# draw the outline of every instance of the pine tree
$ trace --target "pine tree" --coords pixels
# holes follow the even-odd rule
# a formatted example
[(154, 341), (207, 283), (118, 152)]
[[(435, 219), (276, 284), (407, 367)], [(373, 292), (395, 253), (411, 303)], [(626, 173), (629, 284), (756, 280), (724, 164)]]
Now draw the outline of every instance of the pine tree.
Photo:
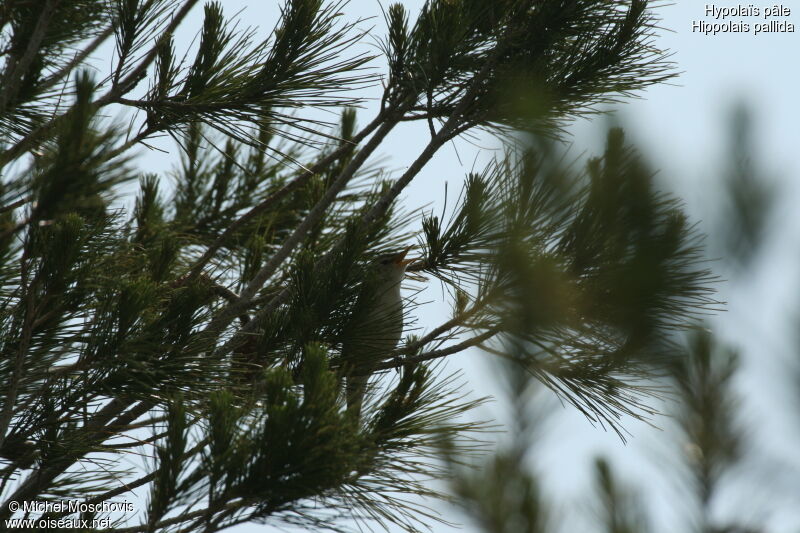
[[(196, 49), (178, 47), (172, 37), (198, 0), (5, 0), (0, 11), (2, 25), (0, 263), (0, 381), (1, 519), (15, 517), (103, 519), (89, 530), (214, 531), (249, 521), (337, 529), (354, 519), (418, 530), (436, 517), (408, 496), (437, 497), (428, 481), (448, 474), (436, 461), (443, 448), (454, 454), (473, 451), (476, 425), (461, 416), (475, 406), (454, 377), (435, 373), (435, 362), (473, 346), (512, 362), (528, 380), (539, 380), (595, 421), (617, 429), (621, 414), (642, 414), (643, 380), (659, 367), (661, 339), (713, 303), (697, 236), (677, 202), (656, 191), (649, 172), (616, 129), (609, 133), (606, 152), (579, 171), (552, 155), (563, 124), (673, 75), (665, 53), (653, 44), (656, 21), (645, 0), (430, 0), (414, 15), (397, 3), (385, 9), (386, 36), (364, 33), (341, 16), (341, 1), (286, 0), (274, 29), (264, 41), (224, 16), (221, 2), (207, 3)], [(411, 273), (436, 278), (451, 290), (454, 315), (371, 362), (371, 388), (358, 416), (346, 408), (344, 376), (355, 364), (342, 353), (369, 276), (369, 262), (381, 253), (418, 244)], [(403, 212), (396, 199), (442, 146), (478, 128), (504, 139), (509, 151), (486, 168), (469, 174), (451, 215)], [(391, 132), (409, 120), (426, 123), (431, 137), (413, 162), (394, 180), (368, 164)], [(180, 162), (173, 186), (133, 153), (159, 134), (173, 137)], [(13, 502), (63, 499), (90, 504), (81, 513), (55, 508), (26, 515)], [(356, 124), (357, 89), (372, 90), (381, 107), (360, 129)], [(139, 495), (142, 503), (137, 514), (110, 514), (99, 504)], [(115, 53), (108, 74), (92, 73), (88, 62), (111, 40)], [(335, 126), (304, 117), (304, 109), (333, 110), (341, 117)], [(117, 105), (137, 112), (125, 126), (104, 118)], [(381, 43), (378, 56), (359, 55), (355, 45), (371, 38)], [(128, 210), (119, 197), (139, 180), (134, 208)]]

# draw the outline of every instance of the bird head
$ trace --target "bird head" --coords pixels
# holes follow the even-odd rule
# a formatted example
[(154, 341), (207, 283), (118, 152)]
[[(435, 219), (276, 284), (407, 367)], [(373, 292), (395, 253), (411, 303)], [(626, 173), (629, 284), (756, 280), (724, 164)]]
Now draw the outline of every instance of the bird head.
[(384, 283), (399, 284), (404, 277), (407, 266), (415, 260), (405, 258), (412, 247), (410, 246), (402, 251), (383, 254), (377, 257), (374, 261), (374, 270), (379, 280)]

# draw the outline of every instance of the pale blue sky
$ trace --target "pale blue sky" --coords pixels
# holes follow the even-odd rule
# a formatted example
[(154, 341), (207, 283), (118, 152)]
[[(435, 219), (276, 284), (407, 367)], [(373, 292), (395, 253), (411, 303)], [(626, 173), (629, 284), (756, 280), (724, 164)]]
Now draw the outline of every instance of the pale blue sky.
[[(798, 143), (797, 122), (800, 112), (796, 94), (800, 84), (796, 56), (800, 38), (797, 34), (740, 34), (708, 36), (691, 32), (692, 20), (704, 19), (704, 2), (683, 0), (678, 4), (656, 8), (668, 31), (659, 32), (658, 47), (672, 49), (677, 69), (683, 73), (673, 84), (654, 87), (619, 108), (619, 116), (633, 139), (637, 139), (662, 178), (680, 191), (693, 213), (702, 218), (703, 207), (711, 202), (708, 184), (716, 178), (711, 172), (726, 148), (724, 130), (726, 114), (737, 101), (749, 103), (754, 112), (758, 154), (768, 173), (791, 183), (798, 174)], [(653, 481), (658, 470), (642, 459), (631, 459), (665, 435), (633, 423), (628, 426), (634, 441), (624, 448), (613, 434), (602, 433), (565, 407), (566, 416), (546, 441), (538, 462), (547, 485), (544, 492), (566, 508), (586, 507), (590, 461), (598, 449), (612, 455), (624, 474), (645, 485), (654, 512), (661, 525), (676, 524), (681, 511), (670, 503), (672, 487)], [(751, 279), (734, 287), (722, 287), (730, 301), (730, 311), (718, 321), (731, 336), (748, 346), (764, 345), (764, 339), (775, 339), (781, 350), (779, 325), (796, 290), (798, 248), (797, 216), (789, 209), (800, 190), (791, 186), (778, 221), (784, 222), (781, 244)], [(403, 200), (410, 208), (442, 200), (445, 180), (450, 183), (451, 193), (476, 160), (476, 147), (460, 142), (442, 149), (408, 190)], [(400, 170), (411, 162), (427, 138), (425, 125), (403, 127), (383, 147), (390, 167)], [(742, 384), (743, 392), (754, 397), (753, 416), (761, 418), (776, 395), (760, 394), (768, 382), (771, 390), (780, 378), (780, 366), (747, 363), (757, 377)], [(242, 22), (267, 30), (274, 25), (277, 1), (222, 0), (227, 14), (243, 10)], [(572, 153), (598, 153), (604, 121), (600, 119), (575, 123)], [(448, 366), (453, 369), (463, 366), (468, 379), (479, 393), (486, 392), (481, 354), (459, 354)], [(351, 0), (346, 12), (354, 17), (373, 17), (376, 35), (382, 35), (381, 11), (377, 0)], [(792, 448), (780, 443), (792, 441), (787, 421), (765, 419), (763, 425), (778, 437), (766, 443), (791, 460)], [(800, 520), (797, 515), (766, 516), (772, 533), (797, 532)], [(449, 309), (435, 303), (420, 310), (420, 323), (432, 327)], [(177, 40), (191, 41), (193, 28), (199, 28), (201, 9), (197, 8)], [(163, 168), (168, 160), (155, 152), (143, 157), (155, 168)], [(738, 506), (740, 495), (731, 495), (720, 511)], [(242, 526), (234, 530), (241, 533), (268, 530), (265, 526)], [(472, 531), (469, 527), (458, 529), (435, 525), (435, 532)], [(418, 9), (423, 0), (403, 1), (412, 12)], [(758, 501), (760, 492), (752, 489), (747, 497)], [(492, 156), (490, 151), (478, 156), (481, 162)], [(672, 526), (655, 528), (658, 533), (670, 531)], [(800, 25), (800, 13), (789, 18)], [(798, 462), (795, 454), (793, 462), (796, 478)], [(436, 300), (439, 291), (433, 291), (430, 298)], [(363, 124), (368, 114), (359, 115)]]

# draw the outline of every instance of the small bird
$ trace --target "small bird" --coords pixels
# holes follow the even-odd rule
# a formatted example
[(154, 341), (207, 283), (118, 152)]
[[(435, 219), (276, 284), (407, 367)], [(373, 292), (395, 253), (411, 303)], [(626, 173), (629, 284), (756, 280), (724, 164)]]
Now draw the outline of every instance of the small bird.
[(360, 416), (362, 406), (369, 379), (376, 365), (395, 349), (401, 337), (403, 329), (403, 313), (400, 286), (405, 274), (406, 268), (413, 260), (405, 258), (411, 247), (402, 251), (380, 255), (370, 265), (355, 305), (351, 319), (348, 324), (342, 350), (342, 357), (345, 364), (347, 407), (356, 417)]

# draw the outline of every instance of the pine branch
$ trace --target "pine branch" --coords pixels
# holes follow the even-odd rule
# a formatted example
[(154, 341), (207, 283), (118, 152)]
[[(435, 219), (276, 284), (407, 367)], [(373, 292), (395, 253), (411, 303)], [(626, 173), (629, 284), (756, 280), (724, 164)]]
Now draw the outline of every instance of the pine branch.
[[(111, 401), (81, 429), (77, 430), (80, 436), (78, 441), (87, 442), (102, 442), (114, 434), (114, 428), (126, 425), (135, 420), (150, 410), (153, 406), (148, 402), (143, 402), (123, 413), (128, 403), (118, 398)], [(14, 501), (31, 501), (54, 481), (54, 479), (66, 471), (79, 457), (63, 457), (51, 464), (43, 463), (22, 482), (15, 492), (10, 495), (0, 508), (0, 519), (6, 519), (12, 512), (8, 505)]]
[(375, 151), (389, 133), (396, 126), (397, 121), (387, 117), (377, 129), (375, 133), (365, 145), (352, 159), (327, 189), (324, 196), (312, 209), (281, 247), (259, 271), (249, 283), (240, 297), (246, 301), (250, 300), (263, 285), (275, 272), (292, 251), (325, 214), (329, 206), (335, 201), (338, 194), (345, 188), (356, 172), (366, 161), (369, 156)]
[(229, 226), (225, 230), (207, 250), (191, 269), (188, 275), (188, 279), (196, 277), (235, 231), (269, 209), (282, 199), (306, 184), (311, 177), (321, 172), (337, 160), (354, 150), (360, 142), (378, 128), (385, 118), (380, 113), (370, 124), (365, 127), (349, 142), (343, 145), (310, 168), (305, 170), (302, 174), (255, 206)]
[[(119, 487), (107, 491), (87, 499), (83, 503), (90, 505), (98, 504), (124, 494), (130, 493), (137, 488), (146, 485), (154, 480), (157, 474), (156, 470), (133, 481), (125, 482)], [(184, 454), (184, 459), (191, 459), (206, 446), (209, 444), (206, 438)], [(46, 518), (52, 518), (57, 519), (69, 515), (68, 509), (61, 512), (46, 515)]]
[(110, 91), (100, 98), (97, 102), (98, 108), (113, 102), (118, 98), (129, 91), (142, 79), (150, 65), (156, 60), (159, 51), (162, 45), (172, 38), (174, 32), (191, 10), (198, 2), (198, 0), (185, 0), (184, 4), (175, 12), (170, 22), (154, 44), (131, 72), (126, 75), (123, 79), (113, 85)]
[[(92, 104), (94, 109), (98, 109), (112, 103), (124, 93), (132, 89), (134, 84), (144, 75), (147, 69), (157, 56), (158, 46), (170, 38), (175, 29), (179, 26), (190, 10), (200, 0), (186, 0), (182, 7), (175, 13), (173, 19), (159, 38), (157, 42), (140, 62), (134, 70), (130, 73), (116, 86)], [(0, 154), (0, 168), (29, 151), (39, 143), (64, 122), (69, 120), (74, 110), (71, 109), (64, 113), (39, 126)]]
[[(395, 126), (396, 120), (385, 118), (367, 143), (348, 164), (328, 188), (325, 194), (287, 239), (281, 247), (259, 271), (241, 293), (239, 302), (228, 306), (218, 313), (203, 333), (216, 337), (230, 322), (238, 314), (245, 310), (258, 290), (275, 272), (292, 251), (319, 220), (336, 197), (366, 160)], [(236, 347), (261, 316), (265, 316), (270, 312), (270, 308), (277, 299), (284, 297), (288, 293), (285, 289), (260, 311), (255, 320), (242, 327), (239, 331), (218, 353), (223, 355)]]
[[(449, 120), (429, 142), (423, 151), (395, 184), (362, 219), (362, 228), (368, 225), (385, 213), (391, 203), (422, 169), (438, 150), (442, 146), (451, 138), (451, 132), (461, 120), (461, 115), (471, 103), (471, 99), (476, 95), (483, 77), (491, 70), (491, 62), (487, 62), (479, 77), (473, 81), (473, 91), (469, 91)], [(270, 300), (256, 315), (255, 320), (245, 326), (222, 348), (221, 353), (228, 353), (238, 345), (245, 334), (252, 332), (258, 322), (273, 312), (286, 299), (289, 290), (285, 289)], [(262, 273), (273, 274), (280, 263), (276, 260), (262, 268)], [(221, 327), (217, 326), (220, 330), (230, 322), (230, 317), (225, 316), (226, 321), (220, 320)], [(326, 205), (333, 201), (335, 195), (325, 198)], [(257, 279), (263, 278), (262, 284), (270, 276), (261, 275)], [(324, 211), (320, 209), (314, 217), (319, 218)], [(336, 183), (345, 176), (344, 171)], [(342, 189), (346, 184), (345, 180), (341, 185)]]
[(31, 35), (28, 40), (27, 46), (22, 56), (14, 63), (9, 62), (4, 73), (2, 84), (3, 88), (0, 94), (0, 114), (5, 113), (8, 104), (16, 98), (20, 83), (24, 75), (27, 71), (36, 54), (38, 53), (52, 16), (60, 0), (47, 0), (41, 10), (35, 27)]
[(420, 155), (407, 170), (380, 199), (376, 204), (363, 218), (363, 226), (367, 226), (384, 214), (402, 191), (412, 181), (438, 150), (442, 146), (451, 139), (459, 132), (461, 127), (465, 127), (470, 123), (464, 116), (483, 86), (484, 82), (494, 67), (497, 59), (503, 52), (502, 46), (498, 45), (481, 69), (470, 82), (469, 88), (456, 106), (447, 121), (431, 139), (426, 147)]

